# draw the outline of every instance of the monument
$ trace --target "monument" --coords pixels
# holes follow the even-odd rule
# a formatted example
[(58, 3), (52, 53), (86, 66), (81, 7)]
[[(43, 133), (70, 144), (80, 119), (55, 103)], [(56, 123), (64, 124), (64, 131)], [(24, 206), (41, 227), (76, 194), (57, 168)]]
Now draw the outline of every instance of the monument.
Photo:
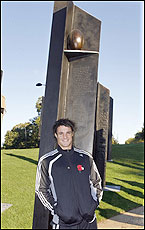
[[(6, 109), (5, 96), (4, 97), (1, 93), (1, 124), (2, 124), (4, 113), (5, 115)], [(1, 86), (2, 84), (2, 80), (3, 72), (1, 69)]]
[(113, 120), (113, 99), (114, 98), (110, 97), (109, 110), (109, 118), (108, 133), (108, 142), (107, 157), (107, 161), (112, 161), (111, 157), (112, 151), (112, 134)]
[(108, 89), (99, 83), (98, 82), (97, 93), (96, 112), (96, 121), (94, 135), (94, 142), (93, 157), (94, 159), (100, 174), (102, 181), (102, 187), (106, 186), (105, 185), (106, 167), (107, 156), (108, 142), (108, 137), (109, 117), (109, 111), (110, 97), (110, 93), (109, 89)]
[[(99, 53), (100, 39), (101, 21), (74, 5), (72, 1), (55, 1), (54, 5), (52, 25), (49, 56), (46, 81), (45, 98), (43, 108), (40, 142), (39, 158), (55, 148), (55, 140), (53, 136), (52, 128), (55, 121), (61, 118), (67, 118), (75, 122), (77, 127), (77, 131), (75, 136), (74, 145), (79, 148), (86, 150), (92, 154), (97, 153), (96, 150), (94, 138), (94, 131), (95, 129), (96, 138), (102, 126), (97, 126), (99, 119), (98, 113), (96, 110), (96, 103), (98, 104), (97, 80), (98, 76), (98, 65)], [(34, 214), (33, 219), (33, 229), (50, 229), (51, 216), (49, 210), (43, 206), (35, 194)], [(103, 122), (107, 122), (106, 130), (108, 126), (107, 116)], [(105, 105), (109, 106), (109, 101), (105, 100)], [(108, 139), (107, 132), (103, 137)], [(103, 172), (103, 168), (99, 169)], [(106, 153), (106, 146), (105, 148), (105, 155)]]
[(71, 1), (61, 2), (55, 1), (54, 7), (52, 27), (47, 75), (46, 83), (45, 98), (43, 110), (41, 139), (40, 144), (40, 157), (47, 152), (54, 148), (54, 139), (51, 130), (52, 130), (52, 126), (57, 119), (62, 118), (68, 118), (74, 121), (78, 128), (75, 145), (92, 153), (93, 134), (95, 115), (95, 110), (97, 83), (98, 62), (101, 22), (97, 19), (74, 5)]

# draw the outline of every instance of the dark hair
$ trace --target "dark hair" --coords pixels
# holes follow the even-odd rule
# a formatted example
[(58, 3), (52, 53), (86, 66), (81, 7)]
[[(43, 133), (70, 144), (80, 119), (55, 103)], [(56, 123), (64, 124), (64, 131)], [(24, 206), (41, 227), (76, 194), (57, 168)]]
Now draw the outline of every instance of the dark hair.
[(64, 126), (69, 127), (73, 130), (71, 131), (75, 131), (75, 123), (72, 121), (68, 119), (60, 119), (58, 120), (57, 120), (53, 126), (53, 134), (57, 133), (57, 128), (60, 126)]

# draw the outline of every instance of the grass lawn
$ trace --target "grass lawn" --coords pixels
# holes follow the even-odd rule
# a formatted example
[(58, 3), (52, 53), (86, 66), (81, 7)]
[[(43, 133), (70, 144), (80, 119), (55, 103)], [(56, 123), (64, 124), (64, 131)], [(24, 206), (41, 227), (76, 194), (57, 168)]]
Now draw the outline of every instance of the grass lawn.
[(142, 205), (144, 205), (144, 189), (143, 191), (144, 185), (144, 143), (138, 143), (140, 144), (120, 145), (112, 145), (112, 158), (113, 162), (107, 162), (106, 177), (106, 184), (109, 185), (121, 186), (120, 192), (114, 192), (104, 191), (103, 199), (100, 204), (99, 208), (96, 210), (97, 218), (98, 222), (111, 217), (132, 209)]
[(15, 149), (11, 150), (2, 150), (2, 196), (1, 203), (8, 203), (14, 205), (2, 213), (2, 229), (32, 229), (33, 211), (34, 207), (35, 189), (35, 184), (36, 172), (38, 157), (39, 149)]
[[(1, 158), (2, 183), (2, 197), (0, 202), (5, 203), (13, 204), (10, 208), (6, 210), (2, 213), (2, 229), (32, 229), (32, 224), (33, 218), (35, 182), (36, 172), (39, 149), (15, 149), (11, 150), (2, 150)], [(121, 192), (112, 192), (104, 191), (103, 199), (100, 204), (99, 208), (96, 210), (97, 218), (98, 222), (110, 217), (129, 210), (139, 206), (143, 205), (144, 199), (143, 191), (144, 181), (144, 153), (144, 143), (139, 144), (121, 145), (112, 145), (112, 158), (113, 162), (107, 162), (106, 179), (106, 185), (114, 185), (121, 186)]]

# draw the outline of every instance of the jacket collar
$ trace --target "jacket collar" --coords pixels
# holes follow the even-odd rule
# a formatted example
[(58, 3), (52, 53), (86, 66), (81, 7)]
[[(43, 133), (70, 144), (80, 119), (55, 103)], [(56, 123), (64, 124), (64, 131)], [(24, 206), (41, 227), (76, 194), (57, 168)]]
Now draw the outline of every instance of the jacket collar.
[(59, 153), (65, 154), (69, 154), (69, 155), (73, 153), (74, 151), (74, 147), (72, 146), (73, 147), (69, 150), (64, 150), (58, 145), (57, 149)]

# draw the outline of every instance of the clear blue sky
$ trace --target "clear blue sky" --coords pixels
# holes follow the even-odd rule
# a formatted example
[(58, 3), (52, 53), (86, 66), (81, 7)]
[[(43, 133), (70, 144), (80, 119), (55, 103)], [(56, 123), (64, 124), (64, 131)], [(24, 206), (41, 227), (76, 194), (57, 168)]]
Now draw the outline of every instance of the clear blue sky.
[[(143, 64), (143, 22), (144, 18), (143, 5), (143, 1), (122, 1), (118, 2), (104, 1), (88, 1), (73, 1), (73, 3), (95, 17), (102, 21), (100, 47), (98, 77), (98, 81), (106, 87), (110, 89), (110, 95), (114, 100), (113, 123), (113, 134), (118, 140), (120, 144), (124, 143), (128, 138), (133, 137), (137, 131), (141, 131), (144, 122), (143, 93), (144, 95)], [(3, 119), (2, 128), (2, 144), (7, 130), (11, 130), (16, 124), (28, 122), (32, 118), (37, 116), (35, 105), (38, 97), (43, 96), (45, 91), (44, 87), (35, 87), (37, 82), (45, 83), (46, 77), (51, 29), (54, 1), (2, 1), (2, 23), (2, 62), (1, 69), (3, 70), (2, 89), (2, 93), (6, 98), (6, 113)]]

